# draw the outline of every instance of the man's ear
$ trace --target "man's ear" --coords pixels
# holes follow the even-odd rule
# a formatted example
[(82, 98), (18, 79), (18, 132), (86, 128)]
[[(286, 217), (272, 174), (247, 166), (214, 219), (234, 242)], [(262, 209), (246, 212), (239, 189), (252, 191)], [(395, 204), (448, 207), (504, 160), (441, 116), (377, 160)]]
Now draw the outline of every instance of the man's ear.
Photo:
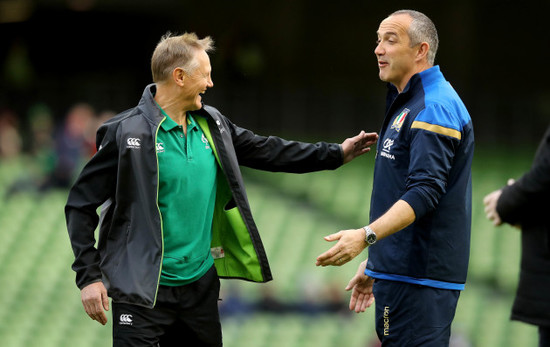
[(172, 72), (172, 77), (175, 83), (180, 87), (184, 85), (184, 80), (185, 82), (186, 75), (185, 71), (181, 68), (180, 67), (176, 67)]
[(416, 58), (418, 62), (422, 60), (427, 59), (427, 55), (430, 47), (428, 43), (427, 42), (423, 42), (419, 44)]

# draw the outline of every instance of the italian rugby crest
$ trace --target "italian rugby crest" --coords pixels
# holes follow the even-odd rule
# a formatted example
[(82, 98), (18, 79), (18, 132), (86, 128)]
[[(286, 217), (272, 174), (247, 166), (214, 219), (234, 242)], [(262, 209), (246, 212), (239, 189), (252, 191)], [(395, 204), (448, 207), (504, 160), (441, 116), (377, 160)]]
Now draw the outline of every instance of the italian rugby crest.
[(406, 108), (401, 111), (401, 112), (395, 119), (391, 127), (391, 129), (395, 129), (398, 133), (400, 131), (403, 124), (405, 118), (408, 114), (410, 111), (410, 110)]

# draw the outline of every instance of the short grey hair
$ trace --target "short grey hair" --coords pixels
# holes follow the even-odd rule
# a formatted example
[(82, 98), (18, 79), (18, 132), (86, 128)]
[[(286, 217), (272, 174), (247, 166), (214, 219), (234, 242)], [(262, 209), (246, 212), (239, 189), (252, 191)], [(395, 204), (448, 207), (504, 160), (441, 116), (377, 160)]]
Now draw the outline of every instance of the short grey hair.
[(192, 73), (198, 67), (198, 63), (195, 58), (196, 50), (203, 50), (207, 53), (214, 50), (214, 42), (210, 36), (201, 39), (194, 33), (186, 33), (176, 36), (168, 31), (161, 39), (154, 50), (151, 61), (152, 78), (155, 83), (165, 81), (170, 77), (172, 72), (175, 68), (180, 67), (187, 73)]
[(427, 60), (430, 65), (434, 65), (435, 59), (439, 44), (439, 40), (437, 31), (435, 25), (431, 19), (421, 12), (413, 10), (400, 10), (391, 14), (390, 17), (396, 15), (404, 14), (408, 15), (413, 19), (409, 28), (408, 33), (411, 43), (410, 42), (411, 47), (419, 44), (426, 41), (429, 45), (429, 50), (427, 54)]

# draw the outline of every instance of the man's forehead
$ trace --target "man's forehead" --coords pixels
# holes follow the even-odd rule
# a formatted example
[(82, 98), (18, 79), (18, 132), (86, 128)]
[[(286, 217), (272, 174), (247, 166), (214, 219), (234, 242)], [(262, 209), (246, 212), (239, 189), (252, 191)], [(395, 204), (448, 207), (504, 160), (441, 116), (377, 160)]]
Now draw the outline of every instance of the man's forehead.
[(409, 15), (405, 14), (398, 14), (400, 15), (395, 15), (388, 17), (381, 22), (379, 28), (377, 32), (378, 35), (382, 35), (393, 34), (399, 36), (409, 33), (408, 32), (409, 27), (412, 21), (412, 19)]

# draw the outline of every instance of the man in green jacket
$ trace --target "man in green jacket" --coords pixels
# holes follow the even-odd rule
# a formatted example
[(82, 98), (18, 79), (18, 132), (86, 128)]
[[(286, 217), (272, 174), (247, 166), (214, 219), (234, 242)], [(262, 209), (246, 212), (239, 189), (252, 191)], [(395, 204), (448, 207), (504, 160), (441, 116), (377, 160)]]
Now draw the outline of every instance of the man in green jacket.
[[(214, 108), (202, 104), (202, 95), (213, 86), (208, 52), (214, 48), (210, 37), (199, 39), (194, 33), (179, 36), (165, 35), (155, 49), (151, 64), (154, 84), (147, 86), (138, 105), (118, 115), (101, 126), (97, 133), (98, 151), (85, 167), (70, 192), (65, 210), (69, 234), (75, 257), (73, 267), (85, 310), (91, 318), (103, 324), (108, 321), (104, 311), (109, 309), (108, 295), (113, 299), (113, 342), (115, 346), (181, 345), (218, 346), (223, 344), (217, 304), (219, 293), (219, 277), (245, 279), (263, 283), (272, 279), (268, 261), (249, 207), (239, 165), (263, 170), (301, 173), (336, 168), (367, 152), (378, 136), (374, 133), (362, 133), (339, 144), (320, 143), (312, 144), (285, 140), (280, 138), (259, 136), (235, 125)], [(99, 223), (100, 227), (97, 249), (94, 231)], [(95, 211), (102, 205), (101, 222)]]

